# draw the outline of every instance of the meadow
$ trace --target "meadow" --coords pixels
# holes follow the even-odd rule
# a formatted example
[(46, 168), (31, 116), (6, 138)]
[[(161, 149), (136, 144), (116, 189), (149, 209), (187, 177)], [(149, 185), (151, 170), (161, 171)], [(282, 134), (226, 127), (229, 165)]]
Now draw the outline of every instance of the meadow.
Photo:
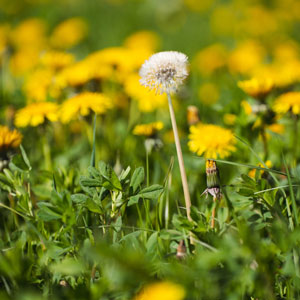
[(72, 299), (131, 300), (239, 300), (300, 299), (300, 149), (299, 138), (300, 92), (300, 2), (296, 0), (73, 0), (0, 0), (0, 300)]

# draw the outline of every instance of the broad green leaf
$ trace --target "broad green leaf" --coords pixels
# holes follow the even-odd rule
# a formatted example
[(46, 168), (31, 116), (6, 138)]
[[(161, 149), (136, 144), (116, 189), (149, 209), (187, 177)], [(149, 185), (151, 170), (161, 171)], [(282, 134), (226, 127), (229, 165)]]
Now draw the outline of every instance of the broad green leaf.
[(139, 196), (143, 198), (150, 199), (157, 199), (164, 189), (163, 186), (156, 184), (153, 185), (142, 190), (138, 193)]
[(134, 194), (135, 192), (139, 186), (143, 183), (144, 179), (144, 168), (142, 167), (136, 168), (132, 176), (130, 183), (130, 187), (132, 187), (133, 191)]
[(52, 208), (52, 205), (49, 203), (44, 202), (40, 202), (36, 205), (40, 208), (39, 209), (37, 213), (37, 216), (42, 220), (47, 222), (48, 221), (57, 220), (55, 219), (60, 219), (62, 216), (50, 208)]
[(71, 195), (71, 200), (76, 203), (79, 204), (85, 203), (89, 197), (84, 194), (78, 193), (79, 194), (75, 194)]

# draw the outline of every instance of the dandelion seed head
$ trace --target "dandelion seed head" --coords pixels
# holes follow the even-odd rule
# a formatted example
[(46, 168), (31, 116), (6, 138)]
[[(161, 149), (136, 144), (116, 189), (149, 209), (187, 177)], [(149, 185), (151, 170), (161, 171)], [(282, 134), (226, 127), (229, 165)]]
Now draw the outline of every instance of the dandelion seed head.
[(187, 65), (188, 63), (188, 59), (186, 55), (182, 53), (174, 51), (167, 51), (163, 52), (160, 52), (153, 55), (147, 60), (144, 63), (141, 68), (139, 73), (141, 77), (140, 82), (143, 86), (149, 87), (152, 91), (153, 88), (156, 92), (163, 93), (168, 93), (175, 92), (178, 88), (183, 82), (188, 75)]

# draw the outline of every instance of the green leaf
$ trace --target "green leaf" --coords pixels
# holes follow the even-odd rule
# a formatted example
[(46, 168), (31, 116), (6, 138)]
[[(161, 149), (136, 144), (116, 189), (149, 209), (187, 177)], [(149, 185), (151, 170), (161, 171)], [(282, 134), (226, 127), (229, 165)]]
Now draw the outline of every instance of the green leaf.
[[(100, 161), (99, 164), (99, 169), (102, 176), (110, 183), (111, 183), (114, 188), (121, 190), (122, 188), (121, 184), (117, 176), (111, 166), (110, 166), (106, 164), (102, 161)], [(107, 183), (105, 186), (104, 184), (102, 185), (108, 188), (108, 187)]]
[(131, 196), (127, 204), (127, 206), (130, 206), (135, 204), (138, 203), (139, 198), (140, 200), (140, 195), (134, 195), (136, 196)]
[(14, 155), (10, 163), (9, 164), (10, 169), (15, 170), (22, 172), (26, 172), (30, 170), (30, 169), (24, 160), (24, 159), (21, 154), (17, 154), (15, 155)]
[(53, 207), (50, 203), (44, 202), (40, 202), (36, 204), (39, 208), (38, 213), (37, 211), (37, 216), (42, 220), (47, 222), (48, 221), (56, 220), (61, 218), (62, 216), (56, 212), (51, 209), (51, 207)]
[(60, 262), (53, 264), (50, 266), (50, 270), (54, 273), (60, 273), (66, 275), (77, 275), (81, 274), (84, 270), (84, 265), (77, 260), (70, 258), (66, 258)]
[(79, 181), (80, 185), (84, 186), (85, 187), (100, 187), (102, 186), (102, 182), (101, 181), (97, 179), (93, 179), (85, 176), (81, 176)]
[(144, 168), (142, 167), (136, 168), (131, 179), (130, 183), (130, 187), (132, 187), (133, 191), (133, 193), (135, 193), (138, 187), (143, 183), (144, 179)]
[(78, 193), (79, 194), (75, 194), (71, 195), (71, 200), (76, 203), (79, 204), (85, 203), (89, 197), (84, 194)]
[(89, 166), (88, 169), (88, 170), (90, 177), (92, 177), (96, 179), (101, 180), (101, 175), (99, 171), (94, 167), (93, 166)]
[(138, 193), (139, 196), (143, 198), (149, 199), (153, 199), (153, 200), (157, 199), (164, 189), (163, 186), (156, 184), (153, 185), (142, 190)]
[(86, 205), (89, 211), (90, 210), (92, 212), (100, 214), (104, 213), (103, 212), (100, 206), (95, 203), (92, 199), (87, 199), (86, 204)]

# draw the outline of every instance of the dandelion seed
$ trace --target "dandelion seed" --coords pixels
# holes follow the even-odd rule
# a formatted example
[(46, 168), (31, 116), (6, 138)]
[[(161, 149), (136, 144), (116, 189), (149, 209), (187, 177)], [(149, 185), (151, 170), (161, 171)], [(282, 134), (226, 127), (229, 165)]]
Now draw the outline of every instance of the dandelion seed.
[(156, 92), (165, 93), (167, 94), (171, 120), (175, 141), (176, 148), (183, 188), (186, 207), (187, 215), (188, 219), (191, 220), (190, 211), (191, 203), (188, 186), (180, 142), (175, 115), (170, 94), (171, 92), (175, 92), (178, 88), (181, 85), (188, 75), (187, 65), (188, 59), (185, 54), (174, 51), (169, 51), (165, 52), (160, 52), (153, 55), (143, 64), (140, 70), (140, 77), (141, 75), (140, 83), (145, 86), (150, 88), (150, 90), (154, 89)]
[(177, 91), (178, 87), (181, 85), (188, 75), (187, 65), (188, 59), (185, 54), (174, 51), (168, 51), (164, 52), (160, 52), (153, 55), (147, 60), (145, 62), (142, 66), (139, 73), (141, 77), (140, 82), (142, 85), (161, 93), (171, 93)]

